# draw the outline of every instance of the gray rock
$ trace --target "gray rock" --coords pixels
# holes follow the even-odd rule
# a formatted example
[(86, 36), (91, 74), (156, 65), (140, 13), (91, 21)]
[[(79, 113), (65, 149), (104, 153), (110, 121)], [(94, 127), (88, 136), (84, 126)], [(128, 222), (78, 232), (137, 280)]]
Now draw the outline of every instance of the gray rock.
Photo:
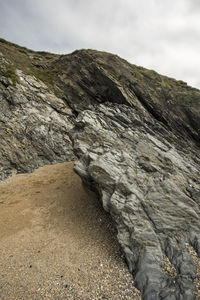
[[(192, 148), (185, 151), (183, 142), (181, 151), (180, 148), (181, 143), (173, 133), (163, 131), (161, 123), (149, 116), (148, 120), (137, 114), (136, 110), (121, 104), (113, 104), (108, 103), (100, 105), (95, 111), (87, 110), (79, 114), (75, 126), (70, 133), (76, 153), (79, 158), (75, 165), (75, 170), (92, 189), (97, 191), (106, 211), (110, 212), (118, 230), (118, 239), (125, 254), (130, 271), (134, 273), (136, 285), (141, 291), (144, 299), (194, 299), (194, 279), (196, 275), (196, 267), (186, 247), (188, 242), (199, 253), (200, 231), (200, 211), (199, 207), (200, 201), (198, 194), (200, 190), (199, 179), (200, 166), (193, 158), (194, 153)], [(163, 260), (166, 255), (176, 270), (176, 277), (170, 276), (163, 270)], [(199, 153), (197, 149), (197, 158), (199, 162)], [(156, 127), (160, 130), (152, 130)]]
[(0, 101), (1, 105), (0, 116), (0, 136), (1, 140), (0, 147), (0, 181), (12, 174), (18, 172), (29, 172), (42, 165), (70, 160), (74, 159), (73, 149), (68, 134), (69, 130), (73, 127), (73, 121), (72, 112), (63, 101), (50, 92), (48, 87), (42, 82), (31, 76), (22, 74), (24, 72), (17, 70), (19, 81), (14, 88), (9, 81), (7, 87), (0, 82)]
[(17, 172), (29, 172), (41, 165), (71, 160), (79, 158), (74, 168), (85, 183), (98, 193), (105, 210), (111, 214), (118, 230), (118, 239), (126, 256), (127, 263), (134, 276), (137, 287), (141, 290), (143, 299), (194, 299), (194, 279), (196, 275), (196, 268), (188, 250), (188, 244), (192, 247), (200, 258), (200, 212), (199, 208), (200, 196), (199, 168), (200, 164), (200, 91), (182, 82), (160, 75), (154, 71), (133, 65), (113, 54), (91, 50), (80, 50), (68, 55), (58, 55), (42, 52), (35, 52), (0, 39), (0, 181)]

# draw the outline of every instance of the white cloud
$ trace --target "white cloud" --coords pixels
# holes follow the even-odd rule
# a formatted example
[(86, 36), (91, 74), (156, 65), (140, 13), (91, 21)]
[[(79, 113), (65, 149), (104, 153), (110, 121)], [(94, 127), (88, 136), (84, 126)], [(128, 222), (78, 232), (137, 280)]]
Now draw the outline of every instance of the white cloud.
[(200, 88), (200, 62), (199, 58), (200, 46), (200, 4), (199, 0), (108, 0), (17, 0), (0, 0), (0, 35), (7, 39), (36, 50), (43, 50), (61, 53), (68, 53), (81, 48), (89, 48), (107, 51), (117, 54), (127, 59), (133, 63), (149, 68), (154, 69), (163, 74), (187, 81), (190, 84)]

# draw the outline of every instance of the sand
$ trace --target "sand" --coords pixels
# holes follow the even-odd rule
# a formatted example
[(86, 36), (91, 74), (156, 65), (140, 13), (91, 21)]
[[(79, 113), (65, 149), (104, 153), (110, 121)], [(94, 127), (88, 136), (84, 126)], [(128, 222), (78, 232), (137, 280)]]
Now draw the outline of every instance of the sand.
[(124, 258), (117, 241), (111, 218), (104, 212), (99, 201), (94, 194), (86, 189), (82, 184), (80, 179), (73, 171), (73, 163), (63, 163), (40, 168), (31, 174), (16, 175), (0, 184), (0, 299), (60, 299), (110, 299), (114, 300), (125, 299), (140, 299), (139, 292), (133, 286), (133, 279), (127, 268)]

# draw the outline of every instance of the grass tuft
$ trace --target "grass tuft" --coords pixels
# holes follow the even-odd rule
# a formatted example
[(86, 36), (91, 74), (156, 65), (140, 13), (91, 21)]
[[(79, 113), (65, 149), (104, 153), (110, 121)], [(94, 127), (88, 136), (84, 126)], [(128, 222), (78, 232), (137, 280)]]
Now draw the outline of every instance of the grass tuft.
[(14, 68), (12, 67), (14, 66), (9, 66), (5, 72), (5, 74), (4, 74), (6, 77), (11, 79), (14, 87), (15, 86), (16, 86), (17, 83), (19, 83), (19, 79), (16, 73)]

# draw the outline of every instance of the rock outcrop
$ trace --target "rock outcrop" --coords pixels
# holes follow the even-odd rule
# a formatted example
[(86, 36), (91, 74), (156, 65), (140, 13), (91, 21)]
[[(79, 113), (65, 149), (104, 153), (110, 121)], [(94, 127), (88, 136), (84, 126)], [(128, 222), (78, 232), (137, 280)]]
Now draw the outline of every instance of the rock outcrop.
[[(100, 105), (96, 112), (88, 110), (81, 113), (76, 121), (76, 126), (71, 132), (74, 142), (74, 147), (80, 159), (75, 166), (75, 170), (90, 187), (98, 192), (106, 211), (110, 212), (117, 226), (118, 232), (118, 239), (126, 256), (130, 271), (134, 273), (137, 286), (142, 292), (144, 299), (193, 299), (194, 287), (193, 281), (196, 275), (196, 268), (187, 248), (190, 244), (200, 256), (200, 212), (199, 207), (200, 195), (199, 182), (200, 160), (191, 149), (191, 153), (186, 144), (180, 145), (178, 139), (161, 124), (150, 116), (139, 115), (135, 109), (123, 105), (106, 103)], [(173, 272), (166, 271), (165, 266), (166, 257), (168, 259), (169, 269)]]
[[(74, 160), (74, 156), (70, 140), (68, 134), (73, 125), (73, 115), (71, 110), (63, 100), (58, 97), (49, 89), (47, 85), (33, 76), (24, 74), (21, 70), (15, 70), (15, 74), (10, 67), (10, 63), (0, 56), (1, 66), (0, 87), (0, 101), (1, 105), (0, 114), (0, 181), (13, 173), (20, 172), (20, 173), (29, 172), (40, 166), (51, 163)], [(13, 84), (12, 73), (17, 79), (17, 83)]]
[(75, 165), (75, 170), (89, 187), (97, 192), (105, 210), (110, 212), (118, 230), (118, 239), (124, 251), (130, 271), (133, 273), (137, 287), (141, 290), (143, 299), (195, 299), (195, 287), (196, 267), (189, 250), (190, 247), (200, 256), (200, 125), (200, 90), (189, 87), (186, 83), (162, 76), (153, 71), (132, 65), (117, 56), (107, 53), (89, 50), (80, 50), (68, 55), (56, 55), (45, 53), (38, 53), (0, 40), (0, 48), (1, 54), (0, 89), (1, 155), (0, 163), (2, 179), (13, 172), (24, 172), (31, 171), (40, 165), (79, 158)]

